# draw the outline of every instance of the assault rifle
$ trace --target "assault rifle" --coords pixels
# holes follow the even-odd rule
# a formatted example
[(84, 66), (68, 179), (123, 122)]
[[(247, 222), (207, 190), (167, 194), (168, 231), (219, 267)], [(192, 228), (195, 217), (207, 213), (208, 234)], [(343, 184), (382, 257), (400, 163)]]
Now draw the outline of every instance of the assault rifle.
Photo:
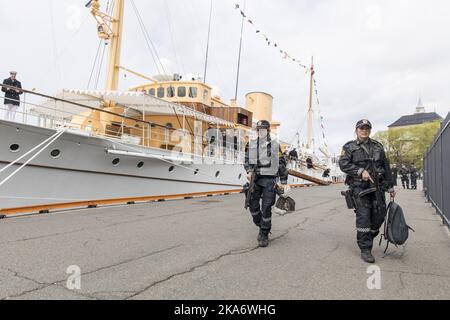
[(251, 197), (253, 193), (256, 179), (256, 168), (255, 168), (249, 173), (251, 174), (251, 178), (249, 182), (244, 186), (244, 191), (246, 195), (245, 202), (245, 207), (243, 207), (247, 210), (249, 208), (250, 204)]
[(380, 185), (380, 180), (381, 172), (378, 171), (375, 166), (375, 162), (373, 158), (368, 158), (369, 163), (366, 169), (369, 173), (371, 177), (371, 188), (363, 191), (357, 196), (360, 198), (370, 193), (375, 192), (376, 204), (376, 210), (380, 216), (386, 216), (387, 212), (386, 201), (385, 203), (384, 192)]

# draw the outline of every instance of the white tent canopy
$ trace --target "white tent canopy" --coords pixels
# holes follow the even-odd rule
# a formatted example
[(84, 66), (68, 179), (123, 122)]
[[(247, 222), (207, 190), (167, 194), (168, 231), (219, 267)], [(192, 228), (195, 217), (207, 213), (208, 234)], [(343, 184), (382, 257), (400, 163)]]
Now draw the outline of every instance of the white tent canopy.
[(75, 105), (69, 102), (81, 104), (88, 107), (99, 108), (102, 101), (112, 101), (118, 104), (129, 108), (126, 114), (128, 116), (155, 114), (173, 115), (188, 116), (204, 121), (234, 128), (235, 124), (226, 120), (205, 114), (179, 104), (173, 103), (154, 97), (142, 92), (127, 91), (125, 92), (117, 91), (83, 90), (65, 89), (55, 97), (66, 101), (56, 101), (52, 99), (45, 100), (40, 106), (31, 107), (31, 111), (36, 113), (64, 118), (70, 118), (70, 116), (80, 114), (81, 112), (88, 111), (88, 109)]

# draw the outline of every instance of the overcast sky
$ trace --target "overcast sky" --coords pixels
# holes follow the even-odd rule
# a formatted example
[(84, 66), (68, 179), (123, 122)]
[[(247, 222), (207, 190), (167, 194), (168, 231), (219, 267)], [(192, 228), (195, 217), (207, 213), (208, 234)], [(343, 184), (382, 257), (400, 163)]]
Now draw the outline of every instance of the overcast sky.
[[(238, 103), (243, 106), (245, 94), (252, 91), (264, 91), (274, 96), (274, 118), (282, 123), (280, 134), (282, 139), (289, 142), (300, 129), (302, 137), (306, 135), (305, 119), (308, 106), (308, 77), (298, 65), (281, 58), (280, 47), (305, 64), (310, 64), (310, 57), (314, 56), (321, 111), (324, 121), (326, 137), (333, 152), (338, 153), (342, 144), (353, 138), (354, 125), (357, 120), (367, 117), (374, 123), (374, 131), (383, 130), (401, 116), (413, 113), (420, 95), (429, 112), (435, 111), (445, 118), (450, 109), (450, 0), (247, 0), (245, 12), (254, 24), (245, 23)], [(10, 69), (15, 69), (25, 88), (34, 88), (43, 93), (54, 94), (63, 88), (87, 88), (98, 45), (95, 24), (84, 5), (87, 0), (0, 0), (0, 33), (3, 43), (0, 52), (0, 75), (6, 78)], [(166, 71), (172, 73), (203, 75), (210, 4), (210, 0), (134, 0)], [(241, 20), (241, 16), (235, 8), (237, 2), (243, 7), (245, 0), (213, 0), (213, 9), (209, 64), (207, 82), (218, 88), (223, 100), (229, 101), (234, 95)], [(121, 65), (148, 75), (158, 74), (158, 70), (145, 42), (130, 0), (126, 0), (125, 25)], [(120, 87), (124, 90), (131, 86), (145, 82), (131, 75), (121, 77)], [(264, 32), (279, 48), (269, 47), (261, 34), (255, 32), (255, 26)], [(105, 76), (103, 72), (97, 87), (103, 89)], [(95, 72), (90, 88), (95, 88)], [(108, 1), (103, 0), (104, 9)]]

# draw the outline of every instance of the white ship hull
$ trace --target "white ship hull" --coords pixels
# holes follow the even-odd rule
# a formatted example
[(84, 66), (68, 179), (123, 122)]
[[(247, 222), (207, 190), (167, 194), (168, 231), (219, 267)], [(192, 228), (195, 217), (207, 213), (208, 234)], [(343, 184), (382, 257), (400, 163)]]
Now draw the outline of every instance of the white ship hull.
[[(124, 144), (120, 142), (116, 143), (106, 139), (77, 135), (73, 133), (64, 133), (63, 135), (0, 188), (0, 209), (52, 203), (139, 197), (236, 190), (241, 188), (245, 181), (245, 171), (241, 165), (235, 164), (191, 164), (175, 165), (163, 160), (108, 154), (106, 150), (111, 149), (124, 150)], [(54, 130), (3, 121), (0, 121), (0, 169), (5, 166), (55, 133)], [(19, 164), (11, 167), (0, 175), (1, 180), (18, 168)], [(60, 156), (55, 159), (49, 154), (54, 150), (60, 150)], [(14, 144), (19, 146), (19, 152), (12, 152), (9, 147)], [(120, 162), (116, 167), (111, 163), (118, 158)], [(141, 148), (142, 152), (149, 152), (148, 148)], [(144, 162), (142, 168), (138, 168), (139, 162)], [(133, 144), (133, 150), (140, 148)], [(161, 155), (165, 153), (164, 149), (159, 151)]]
[[(145, 156), (172, 157), (170, 151), (128, 145), (117, 140), (66, 132), (8, 181), (0, 187), (0, 209), (35, 206), (50, 204), (159, 196), (239, 191), (246, 182), (246, 175), (242, 164), (208, 163), (200, 163), (177, 164), (170, 161)], [(0, 120), (0, 170), (19, 157), (46, 139), (55, 134), (55, 130)], [(29, 156), (23, 159), (0, 174), (0, 182), (20, 166)], [(116, 152), (133, 151), (133, 156), (107, 153), (107, 150), (118, 150)], [(301, 179), (290, 177), (289, 184), (304, 184), (308, 182)], [(60, 153), (55, 159), (50, 153), (59, 149)], [(10, 147), (15, 144), (19, 148), (14, 153)], [(113, 165), (114, 159), (121, 159), (117, 166)], [(137, 167), (140, 162), (142, 167)]]

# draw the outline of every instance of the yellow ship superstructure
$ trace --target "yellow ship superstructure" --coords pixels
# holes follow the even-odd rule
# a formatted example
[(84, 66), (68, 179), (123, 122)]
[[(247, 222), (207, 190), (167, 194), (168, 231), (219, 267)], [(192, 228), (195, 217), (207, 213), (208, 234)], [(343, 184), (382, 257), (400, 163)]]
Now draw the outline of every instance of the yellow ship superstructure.
[[(157, 200), (239, 192), (247, 181), (245, 169), (243, 165), (246, 145), (253, 133), (252, 129), (258, 119), (271, 121), (273, 136), (277, 135), (280, 124), (272, 119), (273, 97), (265, 92), (250, 92), (245, 97), (245, 106), (239, 106), (236, 97), (227, 103), (214, 93), (213, 88), (199, 79), (183, 79), (179, 74), (147, 76), (123, 66), (120, 61), (125, 0), (115, 0), (111, 16), (101, 11), (100, 0), (91, 0), (88, 5), (96, 22), (99, 37), (110, 46), (105, 90), (73, 89), (64, 89), (54, 97), (24, 89), (25, 94), (38, 96), (46, 100), (40, 104), (24, 102), (23, 123), (0, 120), (0, 172), (8, 172), (8, 176), (0, 178), (1, 213), (7, 213), (45, 211), (50, 209)], [(289, 181), (290, 185), (300, 185), (318, 181), (324, 168), (317, 166), (306, 173), (304, 163), (300, 161), (293, 164)], [(146, 80), (144, 84), (123, 91), (119, 91), (119, 77), (121, 69)], [(42, 181), (38, 189), (29, 181)], [(10, 174), (9, 170), (18, 165), (22, 161), (26, 161)]]

